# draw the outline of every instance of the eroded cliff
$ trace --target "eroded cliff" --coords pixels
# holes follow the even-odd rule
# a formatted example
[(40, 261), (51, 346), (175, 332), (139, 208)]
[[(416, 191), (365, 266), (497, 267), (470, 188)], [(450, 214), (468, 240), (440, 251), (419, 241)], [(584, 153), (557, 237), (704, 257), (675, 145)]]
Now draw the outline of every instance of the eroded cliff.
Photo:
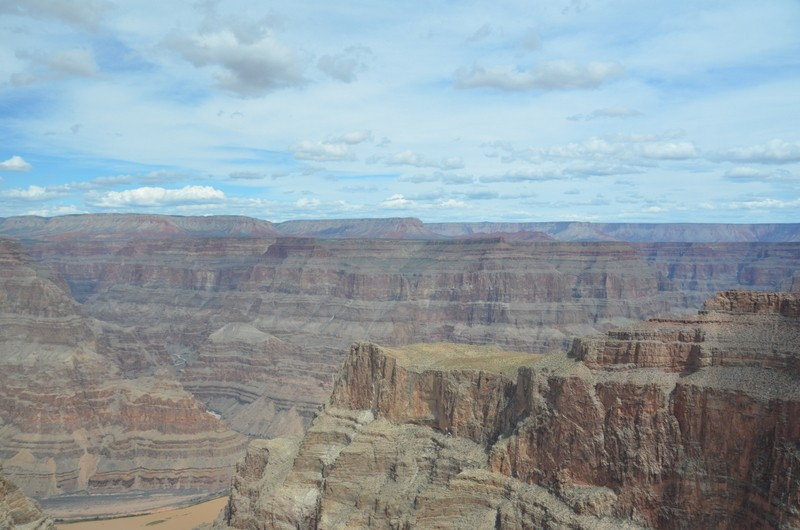
[(55, 526), (50, 518), (43, 513), (37, 503), (28, 498), (11, 482), (2, 475), (2, 466), (0, 466), (0, 529), (31, 530), (55, 530)]
[(124, 374), (131, 364), (151, 365), (154, 361), (148, 348), (138, 343), (131, 330), (86, 317), (67, 291), (65, 282), (56, 274), (33, 263), (15, 241), (0, 239), (0, 453), (5, 473), (29, 496), (45, 497), (68, 493), (120, 492), (135, 489), (219, 489), (227, 486), (232, 466), (247, 440), (209, 412), (166, 371), (151, 370), (130, 378)]
[(516, 528), (544, 527), (597, 528), (644, 527), (667, 528), (795, 528), (800, 526), (800, 350), (799, 294), (729, 291), (714, 297), (696, 317), (653, 320), (596, 338), (577, 340), (568, 354), (528, 357), (488, 351), (428, 346), (394, 350), (363, 343), (352, 347), (329, 399), (301, 441), (279, 440), (253, 443), (236, 476), (230, 503), (217, 525), (239, 528), (331, 528), (336, 526)]

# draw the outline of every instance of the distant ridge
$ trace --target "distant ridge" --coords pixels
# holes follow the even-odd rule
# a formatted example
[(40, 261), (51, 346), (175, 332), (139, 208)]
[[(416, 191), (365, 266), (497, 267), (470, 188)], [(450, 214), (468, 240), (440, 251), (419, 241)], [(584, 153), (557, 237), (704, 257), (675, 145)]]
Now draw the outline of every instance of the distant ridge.
[(257, 237), (275, 237), (277, 233), (272, 222), (244, 216), (174, 216), (150, 214), (92, 214), (72, 215), (48, 218), (33, 216), (10, 217), (0, 220), (0, 234), (16, 238), (45, 240), (104, 239), (149, 239), (193, 236), (206, 237), (227, 237), (234, 236)]
[(419, 218), (365, 218), (363, 219), (304, 220), (282, 222), (276, 225), (277, 230), (284, 236), (303, 236), (336, 239), (443, 239), (444, 237), (431, 231)]
[(747, 242), (800, 242), (800, 223), (741, 224), (721, 223), (601, 223), (579, 222), (527, 222), (523, 223), (483, 222), (426, 223), (414, 217), (311, 220), (295, 220), (278, 223), (244, 216), (178, 216), (147, 214), (84, 214), (48, 218), (33, 216), (0, 218), (0, 235), (23, 239), (54, 241), (61, 240), (83, 240), (170, 239), (176, 237), (312, 237), (322, 239), (358, 239), (429, 240), (501, 237), (509, 241), (559, 241), (592, 242), (598, 241), (716, 243)]

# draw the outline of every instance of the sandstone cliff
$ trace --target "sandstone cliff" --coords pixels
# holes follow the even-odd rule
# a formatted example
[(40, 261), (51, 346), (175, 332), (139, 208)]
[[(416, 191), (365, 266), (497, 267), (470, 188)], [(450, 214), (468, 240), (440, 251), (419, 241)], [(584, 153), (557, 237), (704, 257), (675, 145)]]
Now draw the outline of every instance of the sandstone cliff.
[(605, 528), (795, 528), (800, 526), (800, 327), (800, 294), (730, 292), (720, 293), (696, 317), (676, 319), (656, 319), (597, 338), (577, 340), (569, 353), (530, 357), (456, 347), (422, 346), (393, 350), (362, 343), (351, 348), (328, 403), (317, 415), (301, 442), (282, 440), (254, 442), (237, 470), (230, 504), (218, 521), (217, 527), (252, 528), (324, 528), (369, 526), (379, 528)]
[(137, 489), (221, 489), (228, 484), (231, 468), (247, 440), (227, 426), (207, 410), (166, 371), (148, 368), (146, 373), (126, 378), (125, 371), (157, 362), (158, 356), (136, 341), (136, 335), (125, 329), (83, 316), (81, 307), (70, 297), (63, 279), (29, 260), (16, 241), (0, 239), (0, 456), (6, 473), (27, 495), (45, 497), (68, 493), (104, 493)]

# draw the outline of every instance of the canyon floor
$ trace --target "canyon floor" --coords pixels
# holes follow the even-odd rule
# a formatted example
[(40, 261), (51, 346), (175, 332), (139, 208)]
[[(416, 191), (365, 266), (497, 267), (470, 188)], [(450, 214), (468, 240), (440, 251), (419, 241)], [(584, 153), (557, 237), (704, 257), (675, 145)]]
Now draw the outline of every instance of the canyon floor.
[[(59, 530), (99, 530), (112, 528), (116, 530), (138, 530), (142, 529), (165, 530), (191, 530), (203, 524), (211, 524), (227, 502), (229, 497), (221, 497), (216, 499), (186, 507), (174, 509), (166, 509), (144, 515), (123, 517), (119, 518), (93, 521), (85, 521), (70, 523), (58, 523), (55, 527)], [(118, 513), (124, 512), (125, 508), (114, 510), (109, 505), (109, 509)]]

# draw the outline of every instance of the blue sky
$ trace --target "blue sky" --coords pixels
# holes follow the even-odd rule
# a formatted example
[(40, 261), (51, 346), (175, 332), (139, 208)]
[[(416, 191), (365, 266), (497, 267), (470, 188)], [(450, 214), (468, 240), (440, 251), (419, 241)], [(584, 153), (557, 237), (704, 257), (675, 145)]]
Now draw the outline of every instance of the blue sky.
[(287, 219), (412, 216), (428, 221), (532, 221), (557, 220), (671, 222), (800, 222), (800, 4), (796, 0), (673, 2), (571, 0), (503, 2), (275, 2), (235, 1), (166, 2), (106, 0), (0, 0), (0, 195), (0, 216), (132, 211), (188, 215), (243, 214), (279, 222)]

